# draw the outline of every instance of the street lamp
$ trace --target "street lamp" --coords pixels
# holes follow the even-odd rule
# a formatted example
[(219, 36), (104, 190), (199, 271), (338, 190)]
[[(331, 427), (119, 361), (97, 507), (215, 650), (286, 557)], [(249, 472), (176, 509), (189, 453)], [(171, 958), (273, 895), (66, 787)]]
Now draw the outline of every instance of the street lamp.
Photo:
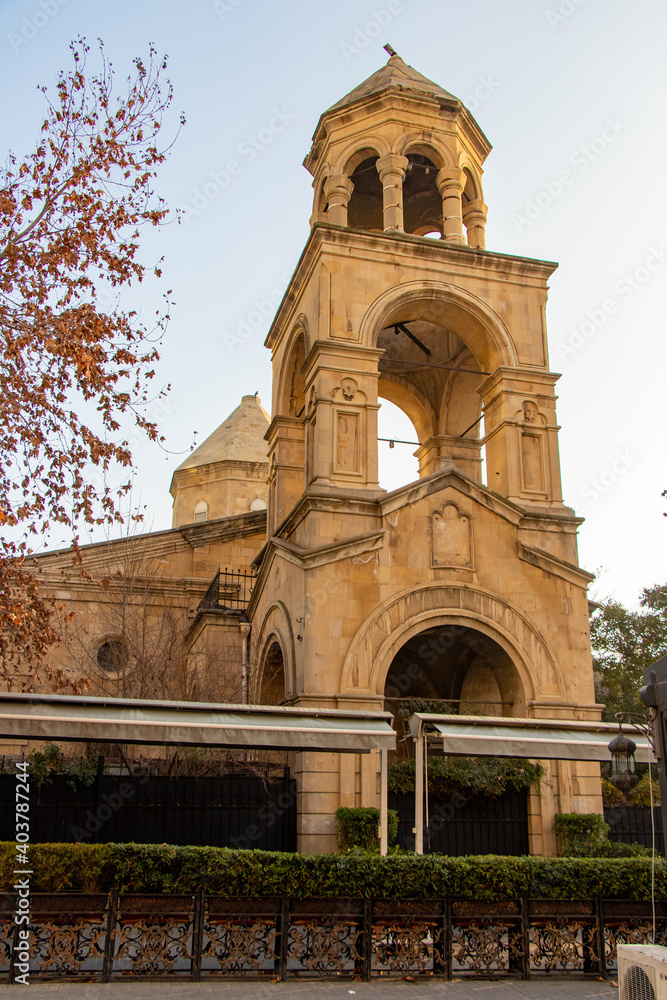
[(619, 734), (607, 744), (612, 757), (612, 771), (611, 782), (621, 793), (626, 794), (638, 784), (638, 777), (635, 771), (635, 761), (634, 756), (636, 749), (636, 743), (622, 732), (620, 719), (619, 722)]

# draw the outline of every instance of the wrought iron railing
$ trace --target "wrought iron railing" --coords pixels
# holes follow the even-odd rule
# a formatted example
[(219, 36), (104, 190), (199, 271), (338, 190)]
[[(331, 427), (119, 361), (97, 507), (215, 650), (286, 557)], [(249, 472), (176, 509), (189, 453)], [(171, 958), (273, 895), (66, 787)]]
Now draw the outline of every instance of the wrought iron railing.
[(253, 572), (244, 570), (230, 570), (226, 567), (223, 572), (221, 568), (211, 582), (205, 595), (198, 607), (198, 612), (213, 609), (246, 610), (257, 577)]
[[(29, 951), (30, 979), (62, 978), (107, 981), (130, 977), (163, 976), (196, 980), (209, 976), (288, 978), (294, 975), (370, 978), (378, 976), (434, 975), (444, 979), (509, 976), (525, 980), (549, 973), (607, 978), (615, 970), (617, 943), (651, 943), (652, 927), (650, 903), (593, 899), (573, 901), (527, 898), (490, 903), (467, 902), (455, 899), (290, 899), (286, 897), (227, 899), (204, 893), (175, 896), (119, 895), (116, 889), (108, 893), (32, 894)], [(13, 894), (0, 895), (0, 978), (13, 980), (12, 954), (18, 943)], [(667, 942), (667, 904), (658, 903), (656, 944)]]

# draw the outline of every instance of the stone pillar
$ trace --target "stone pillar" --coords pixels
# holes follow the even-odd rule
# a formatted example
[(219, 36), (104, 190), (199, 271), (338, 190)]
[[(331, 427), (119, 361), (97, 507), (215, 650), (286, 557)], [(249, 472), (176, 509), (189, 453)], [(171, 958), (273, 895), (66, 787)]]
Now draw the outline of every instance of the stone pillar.
[(484, 404), (485, 426), (485, 444), (488, 487), (506, 497), (524, 504), (532, 501), (542, 505), (562, 502), (557, 435), (559, 428), (556, 422), (554, 385), (559, 376), (551, 373), (525, 373), (516, 369), (500, 368), (479, 388)]
[(459, 469), (477, 481), (481, 482), (481, 466), (482, 462), (481, 447), (481, 442), (479, 438), (464, 438), (447, 435), (439, 435), (427, 439), (414, 454), (419, 459), (419, 471), (420, 479), (442, 470), (442, 462), (451, 461)]
[(487, 218), (487, 207), (481, 199), (475, 199), (465, 206), (463, 220), (467, 230), (467, 242), (470, 247), (478, 249), (485, 249), (485, 226)]
[(384, 231), (404, 231), (403, 224), (403, 190), (402, 186), (409, 160), (405, 157), (395, 154), (390, 154), (377, 160), (376, 166), (383, 186), (383, 207)]
[(464, 244), (462, 204), (462, 194), (464, 183), (462, 171), (458, 169), (442, 168), (436, 176), (436, 183), (443, 201), (443, 237), (446, 242)]
[(302, 420), (295, 417), (277, 416), (273, 418), (267, 433), (269, 444), (269, 489), (267, 533), (270, 538), (301, 497), (304, 487), (304, 426)]
[(328, 206), (327, 213), (329, 223), (336, 225), (346, 227), (348, 223), (348, 204), (354, 188), (352, 181), (344, 175), (330, 175), (325, 182), (324, 191)]

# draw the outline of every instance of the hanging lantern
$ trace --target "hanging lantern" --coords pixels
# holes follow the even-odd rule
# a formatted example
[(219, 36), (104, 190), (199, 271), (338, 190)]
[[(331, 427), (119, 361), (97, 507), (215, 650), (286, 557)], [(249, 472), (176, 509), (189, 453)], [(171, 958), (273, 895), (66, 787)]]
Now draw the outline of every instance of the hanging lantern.
[(636, 749), (636, 743), (620, 731), (617, 736), (608, 743), (608, 748), (612, 756), (612, 770), (611, 783), (620, 791), (625, 794), (637, 785), (638, 777), (635, 772), (635, 763), (634, 756)]

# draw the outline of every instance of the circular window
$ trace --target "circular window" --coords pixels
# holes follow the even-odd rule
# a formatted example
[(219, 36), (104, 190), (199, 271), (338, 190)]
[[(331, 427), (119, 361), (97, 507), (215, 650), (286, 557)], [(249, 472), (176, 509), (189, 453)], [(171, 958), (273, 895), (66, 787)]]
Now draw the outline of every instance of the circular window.
[(98, 667), (108, 675), (117, 675), (123, 672), (127, 664), (127, 652), (124, 645), (121, 640), (115, 639), (109, 639), (102, 643), (97, 652), (97, 661)]
[(267, 502), (263, 498), (257, 497), (251, 501), (250, 510), (254, 512), (256, 511), (267, 510)]

